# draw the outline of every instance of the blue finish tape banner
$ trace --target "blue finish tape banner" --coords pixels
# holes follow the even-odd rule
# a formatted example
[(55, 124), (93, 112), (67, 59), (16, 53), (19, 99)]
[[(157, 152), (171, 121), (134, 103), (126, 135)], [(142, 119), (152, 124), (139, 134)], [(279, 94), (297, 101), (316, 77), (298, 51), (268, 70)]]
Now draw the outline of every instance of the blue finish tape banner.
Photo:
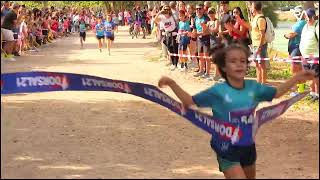
[[(276, 118), (282, 114), (293, 104), (305, 96), (305, 93), (280, 103), (280, 104), (264, 108), (258, 111), (258, 119), (255, 119), (255, 109), (236, 112), (230, 112), (230, 116), (233, 120), (229, 122), (226, 122), (212, 117), (203, 113), (190, 109), (183, 110), (181, 104), (163, 92), (155, 86), (141, 83), (137, 83), (110, 79), (87, 75), (67, 73), (36, 71), (38, 72), (27, 72), (9, 73), (1, 74), (1, 94), (30, 93), (56, 91), (107, 91), (131, 94), (149, 100), (165, 107), (188, 120), (195, 125), (205, 131), (211, 134), (215, 140), (214, 148), (215, 146), (219, 154), (227, 153), (229, 145), (237, 145), (244, 146), (254, 143), (254, 136), (257, 129), (259, 127), (266, 122)], [(276, 113), (269, 113), (271, 112), (278, 112)]]

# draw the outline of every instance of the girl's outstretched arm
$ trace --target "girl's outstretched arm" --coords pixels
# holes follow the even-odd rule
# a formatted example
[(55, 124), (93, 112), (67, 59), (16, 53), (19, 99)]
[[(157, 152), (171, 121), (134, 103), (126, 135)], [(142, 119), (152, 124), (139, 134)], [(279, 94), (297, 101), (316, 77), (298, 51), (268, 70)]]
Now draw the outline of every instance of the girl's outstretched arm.
[(299, 83), (303, 83), (308, 80), (313, 80), (315, 77), (315, 72), (313, 71), (307, 70), (309, 71), (303, 71), (298, 73), (291, 78), (285, 82), (276, 87), (277, 91), (276, 92), (275, 98), (278, 98), (285, 94), (287, 92), (294, 86)]
[(175, 81), (168, 77), (164, 76), (162, 77), (161, 77), (158, 83), (158, 86), (161, 88), (167, 86), (169, 86), (173, 91), (176, 95), (181, 101), (185, 108), (186, 107), (190, 107), (190, 106), (195, 104), (193, 100), (191, 95), (190, 95), (181, 88)]

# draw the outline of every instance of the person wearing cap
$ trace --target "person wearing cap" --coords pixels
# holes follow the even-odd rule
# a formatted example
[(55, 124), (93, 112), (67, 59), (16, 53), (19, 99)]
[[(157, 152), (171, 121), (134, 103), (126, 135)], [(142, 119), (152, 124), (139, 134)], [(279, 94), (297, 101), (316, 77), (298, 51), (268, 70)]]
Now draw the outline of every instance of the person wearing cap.
[[(310, 8), (306, 10), (307, 19), (307, 23), (306, 24), (303, 28), (301, 35), (301, 39), (303, 39), (304, 40), (300, 42), (300, 46), (299, 46), (301, 54), (305, 57), (306, 56), (312, 55), (316, 57), (319, 57), (319, 25), (318, 21), (315, 20), (316, 14), (315, 10), (314, 8)], [(311, 87), (310, 97), (312, 102), (320, 100), (319, 99), (319, 64), (305, 64), (303, 69), (309, 69), (314, 70), (317, 74), (317, 75), (312, 82)]]
[(18, 3), (14, 3), (12, 6), (12, 10), (9, 11), (4, 18), (3, 23), (1, 27), (1, 32), (3, 35), (3, 40), (7, 41), (6, 42), (3, 48), (6, 53), (7, 53), (7, 57), (5, 57), (14, 61), (12, 53), (15, 48), (16, 47), (14, 47), (16, 43), (15, 41), (13, 29), (14, 29), (17, 23), (17, 16), (19, 8), (19, 4)]
[(211, 20), (206, 16), (204, 16), (204, 11), (203, 6), (204, 5), (200, 4), (196, 6), (196, 15), (194, 25), (193, 35), (197, 37), (197, 42), (198, 54), (200, 57), (199, 61), (199, 65), (200, 69), (198, 73), (193, 76), (196, 77), (200, 77), (209, 80), (213, 80), (210, 76), (211, 60), (208, 58), (204, 58), (204, 56), (207, 57), (209, 56), (210, 40), (210, 36), (209, 31), (207, 26), (207, 22)]
[[(295, 7), (294, 16), (296, 17), (297, 21), (292, 27), (292, 30), (284, 35), (285, 39), (289, 39), (288, 44), (288, 52), (290, 57), (302, 56), (301, 55), (300, 49), (299, 47), (301, 40), (301, 36), (302, 30), (306, 23), (307, 23), (305, 19), (306, 17), (305, 13), (302, 7), (297, 7), (296, 9)], [(302, 71), (302, 66), (301, 62), (292, 62), (291, 65), (291, 71), (293, 74), (294, 75), (299, 72)], [(299, 93), (295, 92), (293, 92), (289, 95), (291, 96), (295, 96)]]

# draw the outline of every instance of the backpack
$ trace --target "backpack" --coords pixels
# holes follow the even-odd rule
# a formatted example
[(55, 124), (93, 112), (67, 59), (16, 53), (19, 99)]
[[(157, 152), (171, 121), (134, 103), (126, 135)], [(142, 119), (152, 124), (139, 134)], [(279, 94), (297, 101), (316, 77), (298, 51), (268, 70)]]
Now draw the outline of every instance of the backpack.
[(257, 20), (257, 22), (259, 18), (264, 18), (266, 22), (265, 38), (267, 43), (271, 43), (275, 38), (275, 33), (274, 29), (275, 30), (273, 25), (271, 21), (268, 17), (262, 16), (260, 16)]

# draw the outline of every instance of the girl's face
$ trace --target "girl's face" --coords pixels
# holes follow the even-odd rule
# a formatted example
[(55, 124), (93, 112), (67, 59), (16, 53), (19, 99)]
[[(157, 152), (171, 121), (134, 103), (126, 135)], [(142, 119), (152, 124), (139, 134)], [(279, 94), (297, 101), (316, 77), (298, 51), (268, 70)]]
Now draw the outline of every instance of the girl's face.
[(215, 15), (217, 14), (213, 13), (208, 13), (208, 15), (210, 19), (211, 20), (215, 19)]
[(226, 74), (228, 78), (236, 80), (240, 80), (243, 81), (247, 71), (247, 58), (246, 53), (239, 49), (233, 49), (226, 54), (225, 65), (222, 69)]
[(181, 2), (179, 4), (179, 10), (185, 10), (185, 4)]
[(179, 14), (179, 20), (181, 21), (185, 21), (185, 15), (180, 13)]
[(233, 15), (234, 17), (239, 16), (240, 16), (240, 11), (239, 10), (235, 8), (233, 11)]
[(111, 16), (107, 16), (107, 21), (110, 22), (111, 20)]

